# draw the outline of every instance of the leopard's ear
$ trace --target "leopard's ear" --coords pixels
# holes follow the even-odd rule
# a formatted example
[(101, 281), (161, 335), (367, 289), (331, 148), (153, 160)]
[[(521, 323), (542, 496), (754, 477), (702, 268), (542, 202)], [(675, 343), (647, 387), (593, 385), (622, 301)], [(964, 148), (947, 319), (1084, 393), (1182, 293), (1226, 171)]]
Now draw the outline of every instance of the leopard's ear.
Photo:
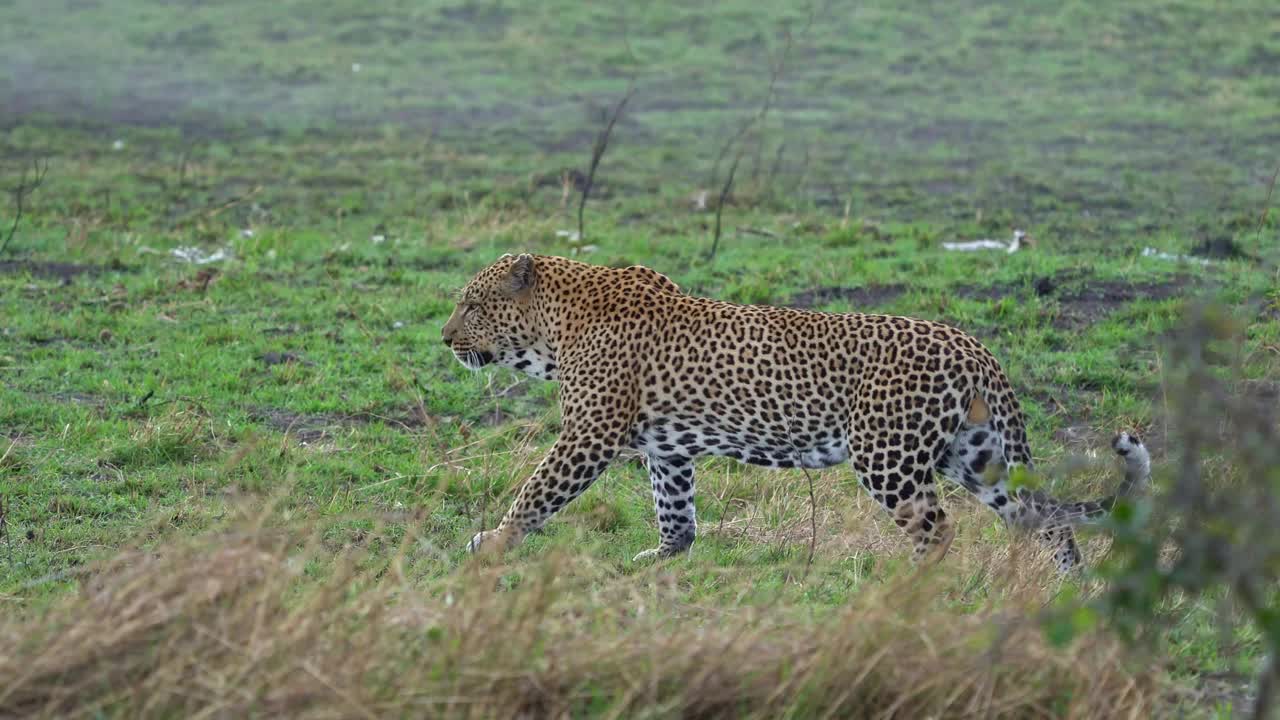
[(512, 263), (509, 269), (504, 289), (509, 296), (516, 297), (525, 295), (536, 285), (536, 273), (533, 255), (527, 254), (520, 254)]

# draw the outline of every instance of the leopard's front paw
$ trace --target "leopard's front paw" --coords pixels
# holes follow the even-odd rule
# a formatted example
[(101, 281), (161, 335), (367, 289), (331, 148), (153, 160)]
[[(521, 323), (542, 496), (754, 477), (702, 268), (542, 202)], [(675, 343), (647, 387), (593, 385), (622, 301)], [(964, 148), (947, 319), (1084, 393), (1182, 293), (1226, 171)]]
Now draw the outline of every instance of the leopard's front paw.
[(641, 552), (635, 555), (632, 562), (635, 563), (646, 562), (656, 560), (662, 556), (662, 552), (660, 548), (653, 548)]
[(634, 556), (632, 562), (637, 563), (655, 561), (674, 557), (688, 552), (690, 545), (682, 547), (673, 547), (661, 546), (643, 551)]

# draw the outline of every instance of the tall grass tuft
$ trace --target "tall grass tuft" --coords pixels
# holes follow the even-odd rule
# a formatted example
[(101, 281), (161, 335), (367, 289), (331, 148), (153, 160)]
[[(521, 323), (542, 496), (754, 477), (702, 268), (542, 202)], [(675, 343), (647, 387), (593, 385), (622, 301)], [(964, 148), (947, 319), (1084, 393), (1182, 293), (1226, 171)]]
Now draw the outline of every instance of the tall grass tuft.
[(82, 578), (81, 592), (43, 609), (9, 617), (0, 623), (0, 714), (9, 717), (448, 717), (467, 718), (524, 717), (731, 718), (826, 717), (1120, 718), (1150, 716), (1159, 692), (1158, 679), (1104, 632), (1086, 633), (1065, 649), (1051, 647), (1034, 617), (1046, 598), (1032, 583), (976, 612), (947, 610), (935, 576), (925, 574), (868, 588), (846, 607), (823, 609), (782, 600), (766, 606), (704, 608), (681, 601), (676, 576), (661, 566), (624, 577), (587, 556), (555, 552), (520, 568), (467, 561), (440, 577), (413, 579), (403, 569), (417, 542), (407, 537), (399, 553), (378, 555), (355, 546), (325, 556), (318, 532), (259, 517), (153, 552), (129, 551), (97, 565)]

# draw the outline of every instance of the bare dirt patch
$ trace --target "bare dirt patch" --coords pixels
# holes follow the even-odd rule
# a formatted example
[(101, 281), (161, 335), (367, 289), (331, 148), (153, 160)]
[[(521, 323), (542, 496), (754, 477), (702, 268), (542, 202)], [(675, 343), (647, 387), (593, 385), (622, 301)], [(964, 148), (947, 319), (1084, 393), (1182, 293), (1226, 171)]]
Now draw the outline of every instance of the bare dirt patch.
[(959, 285), (949, 292), (955, 296), (975, 300), (999, 300), (1007, 296), (1020, 294), (1022, 290), (1021, 284), (1005, 283), (1000, 283), (992, 285), (981, 286), (975, 285)]
[(1167, 280), (1134, 282), (1121, 280), (1098, 280), (1078, 271), (1063, 271), (1050, 276), (1036, 277), (1030, 284), (1030, 290), (1024, 282), (960, 286), (950, 291), (954, 296), (979, 300), (999, 300), (1007, 297), (1024, 298), (1032, 294), (1039, 297), (1056, 299), (1062, 310), (1052, 323), (1056, 329), (1076, 330), (1096, 322), (1131, 302), (1146, 300), (1164, 300), (1184, 295), (1197, 285), (1196, 279), (1189, 275), (1179, 275)]
[(427, 416), (414, 406), (406, 409), (382, 413), (363, 411), (348, 414), (338, 413), (299, 413), (277, 408), (256, 408), (251, 415), (273, 429), (292, 436), (300, 442), (310, 444), (335, 436), (353, 428), (377, 422), (398, 426), (410, 431), (433, 424), (436, 420)]
[(129, 269), (123, 265), (101, 266), (59, 262), (50, 262), (26, 260), (6, 260), (0, 262), (0, 275), (8, 274), (12, 275), (29, 274), (35, 277), (50, 278), (58, 278), (65, 284), (69, 284), (76, 277), (83, 275), (95, 276), (108, 271), (123, 271)]
[(856, 288), (838, 287), (816, 287), (793, 294), (788, 305), (798, 308), (811, 308), (837, 301), (846, 301), (855, 308), (881, 306), (890, 302), (905, 292), (905, 286), (898, 284), (875, 285)]
[(1138, 282), (1093, 280), (1053, 294), (1058, 299), (1062, 309), (1053, 322), (1055, 328), (1072, 330), (1083, 328), (1102, 319), (1121, 307), (1135, 301), (1144, 300), (1166, 300), (1184, 295), (1196, 282), (1191, 276), (1181, 275), (1166, 281)]
[(1252, 307), (1257, 307), (1258, 311), (1256, 321), (1261, 322), (1280, 320), (1280, 299), (1272, 300), (1264, 296), (1256, 296), (1249, 299), (1246, 305)]
[(1259, 262), (1258, 258), (1244, 250), (1235, 240), (1228, 236), (1222, 235), (1204, 239), (1199, 242), (1191, 249), (1189, 255), (1217, 260), (1247, 260), (1253, 262)]
[[(1097, 322), (1133, 302), (1147, 300), (1165, 300), (1186, 295), (1199, 284), (1192, 275), (1181, 275), (1159, 281), (1094, 280), (1081, 271), (1063, 271), (1050, 276), (1036, 277), (1028, 283), (1024, 281), (986, 285), (962, 285), (948, 291), (955, 296), (973, 300), (996, 301), (1008, 297), (1023, 299), (1033, 296), (1055, 299), (1060, 309), (1051, 323), (1058, 330), (1078, 330)], [(798, 308), (812, 308), (839, 301), (846, 301), (856, 309), (875, 309), (889, 303), (905, 292), (905, 286), (898, 284), (858, 287), (815, 287), (792, 295), (789, 305)]]

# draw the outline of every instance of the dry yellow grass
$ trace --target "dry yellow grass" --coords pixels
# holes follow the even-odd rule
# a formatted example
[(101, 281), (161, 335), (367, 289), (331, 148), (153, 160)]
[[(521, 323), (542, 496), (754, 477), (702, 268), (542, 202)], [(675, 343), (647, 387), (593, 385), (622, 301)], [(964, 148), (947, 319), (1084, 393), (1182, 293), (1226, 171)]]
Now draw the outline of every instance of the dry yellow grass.
[[(1045, 602), (1044, 574), (1033, 568), (999, 575), (1003, 589), (989, 606), (971, 613), (947, 608), (948, 575), (939, 571), (868, 587), (843, 608), (828, 609), (786, 600), (761, 605), (703, 607), (680, 600), (680, 565), (661, 565), (624, 576), (587, 554), (554, 553), (518, 568), (519, 582), (512, 583), (513, 566), (466, 563), (436, 580), (414, 579), (401, 570), (413, 538), (387, 560), (350, 548), (323, 556), (318, 534), (258, 520), (152, 552), (126, 552), (86, 572), (80, 593), (43, 610), (7, 618), (0, 627), (0, 711), (5, 717), (530, 717), (619, 717), (1136, 718), (1152, 716), (1160, 684), (1106, 634), (1087, 634), (1066, 649), (1051, 648), (1032, 616)], [(1026, 565), (970, 556), (963, 562)]]

